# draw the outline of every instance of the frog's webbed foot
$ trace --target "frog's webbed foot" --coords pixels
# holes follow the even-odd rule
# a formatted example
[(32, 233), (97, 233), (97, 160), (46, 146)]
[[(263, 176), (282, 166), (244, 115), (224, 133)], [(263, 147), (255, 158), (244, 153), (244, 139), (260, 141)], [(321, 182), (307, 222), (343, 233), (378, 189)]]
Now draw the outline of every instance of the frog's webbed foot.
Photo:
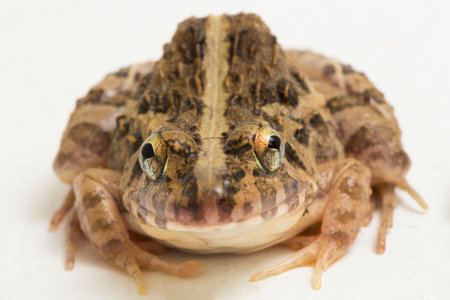
[(335, 261), (343, 255), (352, 241), (348, 241), (345, 237), (335, 236), (330, 236), (322, 234), (310, 244), (304, 248), (300, 250), (290, 257), (276, 265), (261, 270), (251, 277), (251, 281), (257, 281), (267, 277), (279, 274), (293, 268), (304, 266), (314, 265), (314, 272), (312, 284), (314, 289), (321, 289), (321, 277), (324, 271)]
[(129, 240), (127, 240), (122, 242), (118, 245), (110, 249), (103, 249), (101, 254), (109, 261), (127, 273), (136, 283), (138, 287), (138, 291), (141, 295), (146, 293), (146, 286), (144, 277), (141, 271), (141, 268), (154, 271), (160, 271), (181, 277), (189, 277), (195, 274), (204, 264), (199, 261), (188, 261), (178, 264), (165, 261), (152, 254), (141, 249)]
[[(326, 199), (327, 203), (323, 214), (321, 227), (319, 236), (300, 236), (293, 239), (290, 246), (294, 246), (296, 243), (300, 246), (310, 242), (306, 247), (298, 251), (289, 258), (274, 266), (261, 270), (252, 277), (250, 281), (257, 281), (283, 272), (296, 267), (304, 266), (314, 264), (313, 289), (320, 289), (321, 285), (321, 277), (324, 271), (335, 261), (341, 257), (352, 243), (356, 237), (367, 216), (370, 209), (369, 201), (370, 189), (370, 174), (368, 169), (362, 164), (352, 159), (347, 159), (338, 163), (332, 172), (334, 175), (330, 182), (326, 183), (327, 189), (329, 189)], [(324, 171), (322, 178), (326, 178), (330, 174)]]
[(397, 187), (408, 192), (411, 197), (421, 206), (423, 210), (427, 210), (428, 206), (419, 194), (407, 183), (404, 178), (395, 184), (387, 183), (380, 184), (373, 188), (378, 195), (381, 199), (381, 223), (378, 232), (376, 250), (376, 254), (382, 254), (385, 252), (386, 242), (386, 238), (388, 230), (392, 227), (393, 223), (393, 213), (396, 205), (397, 199), (394, 191), (396, 186)]
[[(189, 261), (178, 264), (167, 262), (150, 253), (143, 250), (136, 245), (131, 239), (125, 222), (120, 213), (115, 201), (122, 196), (118, 187), (121, 174), (115, 171), (102, 169), (89, 169), (76, 177), (74, 181), (75, 201), (75, 206), (81, 228), (84, 233), (90, 242), (102, 257), (127, 273), (137, 283), (139, 293), (143, 294), (146, 290), (145, 281), (140, 268), (152, 270), (161, 271), (178, 276), (185, 277), (193, 275), (203, 264), (198, 261)], [(153, 242), (152, 247), (155, 249)]]

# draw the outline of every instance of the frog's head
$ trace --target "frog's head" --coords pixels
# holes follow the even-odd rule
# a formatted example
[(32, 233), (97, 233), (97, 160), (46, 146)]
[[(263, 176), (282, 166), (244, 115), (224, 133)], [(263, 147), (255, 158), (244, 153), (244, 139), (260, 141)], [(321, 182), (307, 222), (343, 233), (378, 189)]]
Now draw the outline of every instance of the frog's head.
[(246, 221), (262, 223), (296, 209), (305, 209), (307, 195), (315, 193), (316, 185), (309, 175), (303, 170), (297, 168), (285, 158), (285, 142), (283, 136), (264, 121), (254, 120), (231, 128), (220, 136), (204, 136), (199, 139), (196, 133), (188, 132), (177, 126), (165, 125), (153, 131), (142, 144), (138, 152), (141, 176), (127, 190), (124, 196), (129, 198), (125, 202), (131, 212), (146, 224), (153, 224), (161, 228), (183, 226), (217, 226)]
[[(220, 226), (239, 223), (262, 223), (293, 210), (305, 209), (307, 194), (315, 193), (316, 183), (311, 177), (315, 172), (314, 158), (310, 150), (296, 142), (292, 128), (293, 124), (285, 124), (286, 131), (276, 130), (271, 119), (280, 118), (280, 122), (293, 122), (289, 116), (294, 111), (301, 114), (300, 99), (304, 100), (303, 106), (308, 107), (312, 105), (307, 98), (309, 91), (265, 24), (255, 14), (241, 14), (234, 16), (210, 16), (204, 19), (190, 19), (180, 24), (170, 44), (164, 47), (164, 54), (142, 87), (138, 112), (145, 128), (163, 112), (169, 121), (152, 130), (130, 162), (129, 169), (136, 165), (141, 173), (138, 179), (124, 185), (126, 207), (143, 223), (171, 229), (184, 229), (190, 226)], [(139, 155), (139, 164), (134, 163)], [(282, 110), (287, 119), (281, 116)]]

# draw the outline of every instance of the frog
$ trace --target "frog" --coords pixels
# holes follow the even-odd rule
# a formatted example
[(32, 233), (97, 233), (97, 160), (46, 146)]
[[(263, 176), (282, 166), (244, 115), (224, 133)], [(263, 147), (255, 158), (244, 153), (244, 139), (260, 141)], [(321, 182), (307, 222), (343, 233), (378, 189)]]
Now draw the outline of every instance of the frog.
[(305, 265), (314, 267), (312, 285), (314, 289), (321, 289), (323, 273), (349, 249), (362, 227), (370, 223), (376, 205), (381, 206), (381, 223), (377, 235), (376, 253), (383, 254), (396, 203), (395, 188), (407, 191), (425, 211), (428, 205), (405, 179), (411, 163), (401, 144), (401, 132), (392, 107), (365, 74), (332, 58), (311, 51), (283, 49), (262, 19), (254, 14), (241, 13), (198, 18), (192, 17), (180, 23), (171, 41), (164, 45), (161, 60), (134, 64), (108, 75), (77, 102), (65, 129), (53, 167), (60, 180), (71, 187), (62, 205), (53, 215), (50, 227), (55, 230), (68, 215), (65, 268), (69, 270), (74, 267), (76, 247), (80, 235), (84, 235), (99, 255), (108, 262), (128, 274), (136, 283), (139, 294), (147, 293), (143, 269), (163, 272), (183, 277), (194, 276), (203, 265), (199, 259), (174, 264), (157, 256), (168, 247), (201, 255), (221, 253), (251, 253), (281, 243), (296, 251), (281, 263), (256, 272), (249, 280), (256, 281)]

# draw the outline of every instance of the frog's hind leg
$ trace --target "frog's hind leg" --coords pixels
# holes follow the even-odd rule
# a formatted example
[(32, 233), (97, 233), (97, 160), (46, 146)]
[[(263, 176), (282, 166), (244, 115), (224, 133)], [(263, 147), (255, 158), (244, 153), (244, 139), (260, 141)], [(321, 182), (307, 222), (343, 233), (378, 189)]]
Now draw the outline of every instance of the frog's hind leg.
[[(371, 192), (370, 185), (370, 172), (364, 165), (353, 159), (346, 159), (330, 170), (334, 175), (328, 185), (329, 192), (327, 193), (326, 206), (323, 215), (320, 236), (307, 246), (296, 253), (284, 261), (274, 266), (262, 270), (255, 274), (251, 279), (253, 281), (259, 280), (274, 275), (278, 274), (293, 268), (308, 265), (314, 262), (313, 289), (320, 289), (321, 285), (321, 275), (331, 264), (342, 256), (355, 239), (358, 233), (360, 228), (363, 224), (370, 206), (369, 203), (369, 197)], [(331, 173), (327, 172), (322, 172), (322, 178), (325, 178)]]
[(372, 178), (372, 185), (380, 194), (382, 210), (382, 222), (379, 230), (376, 253), (384, 253), (387, 230), (392, 226), (393, 211), (395, 206), (394, 186), (407, 191), (412, 198), (425, 210), (429, 207), (416, 191), (404, 180), (410, 165), (410, 160), (403, 148), (401, 142), (401, 132), (393, 110), (383, 95), (364, 74), (325, 56), (307, 51), (288, 51), (288, 55), (293, 63), (300, 73), (308, 75), (311, 79), (309, 83), (324, 96), (327, 107), (337, 125), (341, 142), (344, 146), (346, 156), (355, 158), (363, 162), (371, 170)]
[(140, 267), (152, 270), (156, 270), (184, 277), (192, 275), (203, 265), (198, 261), (189, 261), (178, 264), (167, 262), (150, 253), (146, 252), (138, 247), (131, 241), (126, 224), (120, 213), (115, 201), (122, 198), (121, 192), (118, 187), (120, 179), (120, 173), (111, 170), (101, 169), (89, 169), (76, 177), (74, 181), (75, 201), (75, 205), (82, 230), (90, 242), (102, 257), (127, 273), (137, 283), (139, 292), (142, 294), (146, 290), (144, 277), (141, 272)]

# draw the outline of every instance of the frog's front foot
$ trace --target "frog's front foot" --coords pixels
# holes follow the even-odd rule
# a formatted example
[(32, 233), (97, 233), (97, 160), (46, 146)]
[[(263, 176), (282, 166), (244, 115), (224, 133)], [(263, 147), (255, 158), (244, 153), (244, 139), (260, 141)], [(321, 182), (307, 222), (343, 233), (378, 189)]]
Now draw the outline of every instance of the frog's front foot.
[(393, 225), (393, 215), (397, 200), (394, 191), (396, 186), (397, 187), (409, 193), (409, 194), (421, 207), (425, 212), (428, 208), (428, 205), (416, 191), (409, 185), (405, 179), (401, 179), (401, 180), (394, 184), (390, 183), (383, 183), (378, 185), (374, 187), (375, 194), (380, 198), (381, 202), (381, 223), (379, 227), (377, 239), (376, 250), (376, 254), (382, 254), (385, 252), (386, 244), (386, 238), (388, 231)]
[(331, 264), (342, 256), (355, 239), (361, 226), (365, 223), (370, 208), (369, 197), (371, 192), (370, 185), (370, 172), (364, 165), (354, 159), (346, 159), (329, 165), (322, 168), (322, 182), (321, 189), (329, 190), (326, 197), (327, 204), (323, 214), (320, 234), (316, 236), (309, 236), (297, 237), (287, 244), (290, 246), (310, 244), (277, 265), (261, 270), (252, 277), (250, 281), (257, 281), (283, 272), (296, 267), (305, 266), (314, 262), (313, 289), (321, 289), (321, 277), (323, 273)]
[(110, 246), (100, 250), (103, 257), (127, 273), (135, 281), (138, 286), (138, 291), (141, 295), (146, 293), (146, 286), (144, 277), (141, 271), (141, 268), (154, 271), (160, 271), (181, 277), (188, 277), (193, 275), (204, 265), (199, 261), (188, 261), (178, 264), (165, 261), (156, 256), (141, 249), (129, 240), (124, 241), (117, 241), (117, 245), (110, 245)]
[(256, 281), (275, 275), (282, 273), (293, 268), (310, 265), (315, 262), (313, 279), (312, 284), (313, 288), (317, 290), (321, 288), (321, 277), (323, 272), (336, 260), (340, 257), (352, 241), (347, 241), (345, 236), (339, 236), (335, 237), (322, 234), (319, 237), (306, 247), (300, 250), (290, 257), (276, 265), (263, 269), (258, 272), (251, 277), (250, 281)]
[[(120, 178), (120, 173), (111, 170), (99, 169), (89, 169), (75, 178), (73, 188), (75, 199), (75, 209), (69, 227), (66, 244), (67, 248), (66, 269), (72, 269), (74, 264), (75, 247), (80, 228), (93, 246), (102, 257), (127, 273), (137, 283), (139, 293), (143, 295), (146, 291), (145, 280), (140, 268), (149, 270), (160, 271), (182, 277), (189, 277), (204, 265), (198, 261), (189, 261), (177, 264), (168, 262), (138, 247), (131, 239), (125, 222), (120, 213), (115, 201), (121, 197), (118, 185)], [(53, 219), (58, 221), (51, 223), (57, 225), (60, 221), (67, 211), (64, 204)], [(146, 248), (157, 252), (163, 248), (147, 243)]]

